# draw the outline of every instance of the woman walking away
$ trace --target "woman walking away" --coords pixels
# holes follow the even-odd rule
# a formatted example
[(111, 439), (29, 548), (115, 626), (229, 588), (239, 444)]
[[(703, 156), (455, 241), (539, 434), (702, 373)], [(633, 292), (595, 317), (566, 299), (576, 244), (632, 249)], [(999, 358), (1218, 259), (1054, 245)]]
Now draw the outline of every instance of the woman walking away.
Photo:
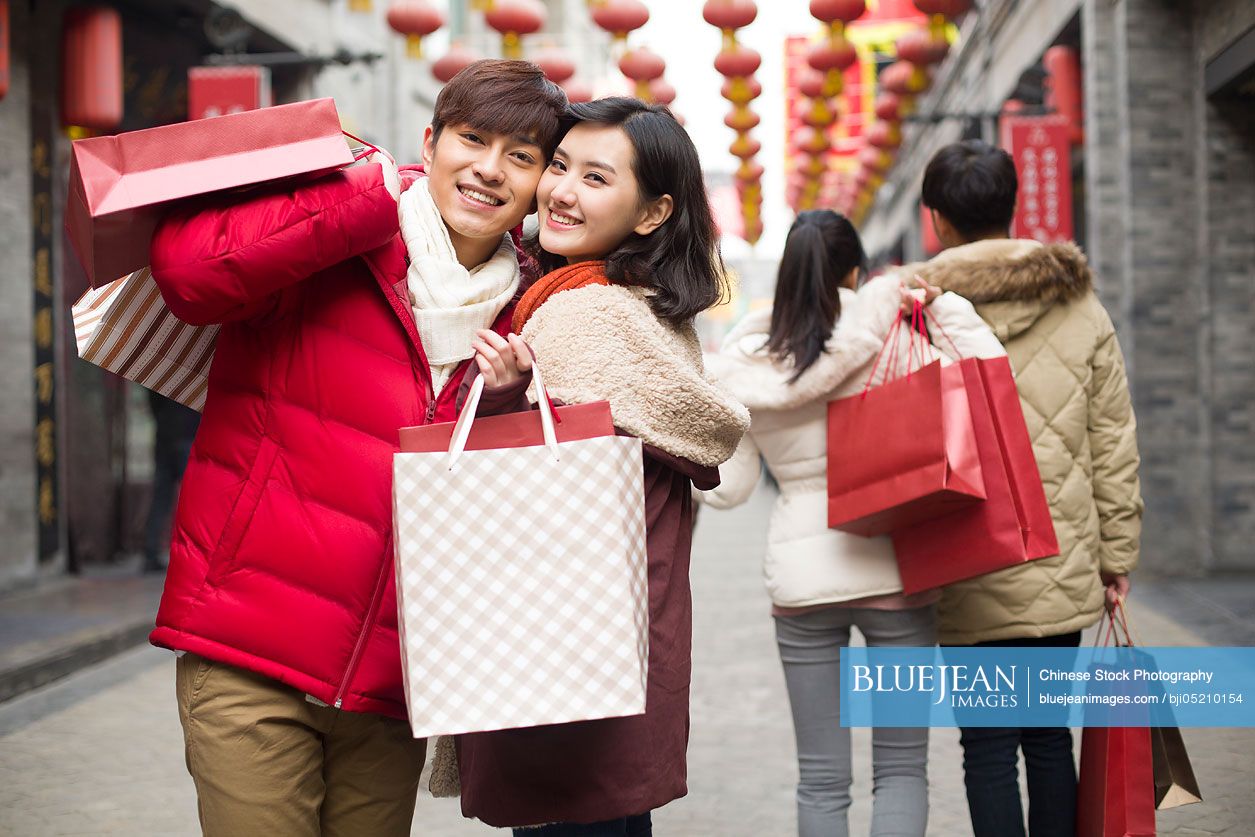
[[(463, 813), (495, 826), (536, 826), (515, 833), (540, 837), (652, 834), (650, 811), (686, 794), (686, 758), (691, 650), (691, 593), (688, 579), (693, 515), (692, 487), (713, 488), (718, 482), (718, 466), (730, 457), (750, 421), (746, 409), (705, 377), (693, 317), (720, 301), (725, 287), (715, 227), (705, 192), (698, 157), (686, 132), (665, 108), (626, 98), (610, 98), (571, 107), (575, 124), (561, 141), (538, 189), (542, 266), (550, 270), (520, 299), (513, 325), (534, 351), (552, 397), (570, 404), (609, 400), (618, 431), (639, 437), (644, 444), (649, 604), (649, 651), (646, 713), (638, 716), (462, 736), (459, 745)], [(531, 360), (526, 345), (482, 331), (477, 356), (488, 387), (525, 387)]]
[[(732, 508), (748, 499), (760, 476), (760, 456), (781, 490), (770, 524), (764, 569), (794, 722), (800, 776), (797, 793), (798, 831), (804, 837), (848, 835), (851, 774), (850, 732), (839, 724), (839, 656), (856, 626), (869, 646), (930, 646), (936, 643), (935, 590), (904, 596), (889, 536), (867, 538), (827, 528), (827, 401), (858, 393), (866, 384), (901, 307), (920, 299), (951, 340), (927, 349), (926, 360), (1003, 355), (1000, 344), (965, 299), (929, 286), (907, 290), (894, 275), (877, 278), (855, 293), (866, 260), (857, 232), (846, 218), (826, 209), (802, 212), (790, 231), (780, 265), (773, 308), (748, 314), (729, 334), (720, 355), (708, 359), (710, 371), (752, 410), (752, 425), (732, 460), (720, 468), (722, 484), (702, 497), (715, 508)], [(924, 835), (927, 818), (927, 729), (878, 728), (873, 731), (873, 835)], [(903, 328), (896, 364), (877, 373), (872, 385), (906, 372), (911, 336)]]

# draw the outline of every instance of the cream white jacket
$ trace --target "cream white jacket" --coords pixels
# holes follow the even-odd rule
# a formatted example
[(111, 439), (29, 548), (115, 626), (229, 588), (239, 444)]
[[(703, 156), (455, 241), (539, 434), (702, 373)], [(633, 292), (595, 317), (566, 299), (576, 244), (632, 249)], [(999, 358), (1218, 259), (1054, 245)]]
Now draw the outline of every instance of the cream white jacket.
[[(796, 607), (853, 600), (869, 596), (900, 593), (902, 588), (889, 537), (866, 538), (827, 528), (827, 402), (858, 393), (871, 377), (874, 361), (886, 340), (899, 309), (898, 278), (890, 275), (874, 279), (857, 292), (841, 289), (841, 312), (823, 355), (794, 383), (792, 367), (774, 362), (764, 350), (772, 312), (766, 309), (748, 314), (728, 335), (719, 354), (707, 357), (707, 369), (751, 410), (751, 426), (731, 460), (720, 467), (721, 485), (699, 497), (714, 508), (730, 508), (746, 501), (759, 480), (761, 459), (781, 488), (769, 526), (763, 576), (771, 599), (777, 606)], [(967, 300), (948, 292), (930, 304), (930, 311), (954, 345), (933, 331), (938, 344), (929, 348), (929, 360), (940, 359), (946, 364), (956, 357), (993, 357), (1005, 355), (1004, 349)], [(894, 376), (906, 372), (908, 335), (903, 329)], [(883, 359), (872, 383), (881, 384), (889, 370)]]

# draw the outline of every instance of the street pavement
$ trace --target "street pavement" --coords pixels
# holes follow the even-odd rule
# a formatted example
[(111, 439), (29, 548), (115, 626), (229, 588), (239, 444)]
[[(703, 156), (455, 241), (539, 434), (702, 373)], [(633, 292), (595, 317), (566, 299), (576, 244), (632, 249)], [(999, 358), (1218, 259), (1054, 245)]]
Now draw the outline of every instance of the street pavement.
[[(198, 833), (194, 793), (183, 763), (182, 740), (173, 697), (173, 657), (165, 651), (141, 647), (0, 706), (0, 835), (193, 835)], [(795, 832), (793, 797), (796, 774), (790, 717), (759, 568), (772, 496), (762, 488), (746, 507), (730, 512), (701, 511), (693, 564), (695, 624), (689, 795), (655, 813), (655, 833), (670, 836), (786, 837)], [(1158, 814), (1160, 835), (1255, 835), (1255, 729), (1190, 729), (1183, 731), (1206, 802)], [(1250, 644), (1248, 612), (1210, 606), (1207, 599), (1166, 582), (1146, 583), (1140, 608), (1136, 580), (1132, 606), (1143, 642), (1150, 645)], [(969, 834), (956, 729), (937, 729), (930, 740), (930, 836), (965, 837)], [(461, 818), (456, 801), (430, 798), (424, 791), (418, 802), (413, 834), (436, 837), (487, 833), (488, 827)], [(852, 834), (867, 834), (870, 811), (870, 741), (866, 730), (855, 730), (855, 801), (851, 810)], [(1235, 608), (1250, 600), (1255, 580), (1216, 587), (1219, 594), (1232, 594)], [(1189, 627), (1188, 614), (1201, 613), (1199, 633)]]

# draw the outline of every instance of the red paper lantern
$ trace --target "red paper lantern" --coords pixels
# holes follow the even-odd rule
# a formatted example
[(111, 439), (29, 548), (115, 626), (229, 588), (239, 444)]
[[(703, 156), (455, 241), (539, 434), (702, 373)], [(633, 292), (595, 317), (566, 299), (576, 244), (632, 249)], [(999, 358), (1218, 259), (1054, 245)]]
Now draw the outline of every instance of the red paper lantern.
[(637, 82), (650, 82), (662, 76), (666, 68), (665, 60), (647, 47), (642, 46), (628, 51), (620, 58), (618, 65), (623, 75)]
[(574, 103), (579, 103), (591, 101), (593, 97), (593, 91), (590, 85), (576, 80), (570, 80), (563, 87), (569, 102)]
[(597, 26), (610, 33), (617, 41), (625, 41), (629, 33), (643, 26), (649, 19), (649, 10), (641, 0), (605, 0), (599, 5), (594, 6), (591, 12), (592, 19)]
[(897, 61), (885, 68), (881, 73), (878, 80), (882, 89), (905, 97), (914, 96), (927, 89), (930, 83), (930, 78), (926, 71), (922, 68), (905, 61)]
[(677, 95), (677, 90), (671, 83), (662, 78), (659, 78), (649, 83), (649, 90), (650, 98), (653, 102), (664, 105), (669, 105), (673, 103)]
[(703, 9), (703, 17), (706, 22), (721, 29), (726, 34), (748, 25), (754, 21), (758, 12), (755, 0), (706, 0)]
[(459, 44), (455, 42), (450, 47), (447, 53), (432, 64), (431, 69), (433, 76), (442, 83), (447, 83), (463, 69), (480, 58)]
[(822, 73), (833, 70), (843, 71), (854, 64), (857, 60), (857, 54), (853, 45), (843, 37), (837, 37), (816, 45), (807, 52), (807, 62), (811, 68)]
[(863, 149), (860, 153), (858, 157), (859, 164), (864, 168), (877, 172), (886, 172), (892, 165), (893, 160), (892, 156), (883, 150), (872, 146)]
[(901, 132), (896, 123), (877, 121), (869, 129), (866, 135), (867, 143), (876, 148), (887, 151), (897, 149), (901, 143)]
[(735, 43), (732, 47), (721, 50), (715, 58), (714, 66), (718, 72), (726, 77), (746, 77), (755, 73), (761, 65), (761, 56), (757, 51)]
[(563, 50), (556, 48), (548, 48), (539, 53), (533, 60), (541, 69), (549, 80), (560, 85), (573, 77), (576, 71), (576, 65)]
[(739, 133), (745, 133), (757, 127), (761, 121), (761, 117), (747, 107), (739, 106), (730, 111), (724, 118), (725, 125)]
[(1075, 49), (1065, 46), (1057, 46), (1047, 49), (1043, 57), (1043, 65), (1047, 73), (1045, 81), (1045, 105), (1068, 119), (1071, 144), (1081, 144), (1084, 138), (1083, 121), (1083, 105), (1080, 61)]
[(748, 78), (728, 78), (721, 87), (721, 96), (736, 105), (745, 105), (762, 95), (762, 85), (754, 77)]
[(427, 0), (402, 0), (394, 3), (389, 7), (386, 17), (387, 22), (392, 29), (406, 37), (408, 56), (415, 59), (422, 59), (422, 38), (433, 33), (445, 24), (445, 14), (435, 7)]
[(877, 97), (874, 104), (874, 112), (879, 119), (886, 121), (900, 121), (902, 116), (903, 104), (901, 97), (894, 93), (886, 92)]
[(521, 36), (539, 31), (545, 24), (547, 13), (544, 5), (537, 0), (495, 0), (485, 15), (485, 21), (488, 26), (502, 34), (503, 40), (502, 53), (504, 57), (515, 59), (522, 58)]
[(812, 16), (824, 23), (831, 24), (839, 22), (843, 24), (852, 22), (863, 14), (866, 9), (865, 0), (811, 0), (809, 7)]
[(743, 160), (747, 160), (757, 155), (761, 149), (761, 143), (746, 134), (742, 134), (737, 137), (729, 147), (729, 151), (735, 156)]
[(938, 38), (934, 37), (926, 29), (909, 32), (898, 39), (895, 46), (898, 58), (920, 66), (924, 66), (939, 63), (945, 58), (949, 50), (949, 43), (944, 37)]
[(70, 8), (64, 13), (62, 35), (61, 123), (64, 127), (77, 126), (107, 132), (117, 127), (123, 118), (123, 91), (122, 24), (120, 13), (115, 9), (105, 6), (79, 6)]
[(914, 0), (914, 4), (919, 11), (927, 15), (942, 15), (949, 18), (954, 18), (970, 10), (972, 6), (971, 0)]
[(636, 86), (635, 94), (640, 100), (649, 101), (650, 95), (650, 83), (664, 75), (666, 64), (662, 58), (647, 47), (642, 46), (625, 52), (618, 62), (619, 67), (624, 76), (634, 81)]
[(806, 98), (815, 99), (823, 97), (824, 74), (809, 67), (801, 68), (798, 80), (798, 91)]
[(828, 169), (828, 161), (824, 156), (812, 155), (804, 155), (799, 158), (798, 170), (802, 172), (807, 179), (807, 185), (823, 176)]

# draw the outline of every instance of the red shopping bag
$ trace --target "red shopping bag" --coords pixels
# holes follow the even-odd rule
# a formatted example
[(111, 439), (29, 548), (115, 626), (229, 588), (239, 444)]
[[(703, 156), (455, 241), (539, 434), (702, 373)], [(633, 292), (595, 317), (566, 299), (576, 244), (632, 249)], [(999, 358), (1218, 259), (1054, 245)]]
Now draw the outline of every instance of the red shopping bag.
[(1155, 811), (1155, 789), (1153, 772), (1150, 729), (1143, 727), (1088, 727), (1083, 730), (1082, 738), (1077, 806), (1077, 837), (1152, 837), (1156, 834)]
[(333, 99), (324, 98), (114, 135), (77, 140), (73, 143), (66, 221), (71, 243), (94, 288), (149, 265), (149, 243), (159, 218), (171, 202), (190, 197), (302, 175), (327, 172), (353, 162), (353, 157), (344, 139)]
[[(986, 494), (964, 380), (958, 369), (935, 362), (875, 388), (869, 387), (882, 359), (878, 358), (863, 393), (828, 403), (827, 483), (829, 527), (865, 536), (880, 535), (953, 512), (982, 500)], [(896, 349), (903, 321), (902, 314), (885, 344)], [(896, 370), (896, 361), (890, 349), (889, 370)], [(910, 334), (913, 352), (917, 333), (912, 326)]]
[[(1077, 804), (1077, 837), (1153, 837), (1156, 833), (1156, 791), (1151, 729), (1146, 726), (1130, 727), (1087, 727), (1083, 729)], [(1116, 645), (1121, 645), (1119, 634), (1123, 631), (1127, 646), (1133, 646), (1122, 604), (1119, 608), (1120, 620), (1113, 614), (1105, 614), (1105, 646), (1115, 634)], [(1102, 622), (1098, 632), (1104, 634)], [(1146, 692), (1144, 683), (1140, 692)]]
[(986, 490), (986, 501), (942, 518), (895, 531), (891, 534), (905, 594), (930, 589), (1058, 553), (1058, 545), (1007, 358), (988, 359), (964, 359), (953, 366), (962, 372), (979, 453), (981, 470)]

